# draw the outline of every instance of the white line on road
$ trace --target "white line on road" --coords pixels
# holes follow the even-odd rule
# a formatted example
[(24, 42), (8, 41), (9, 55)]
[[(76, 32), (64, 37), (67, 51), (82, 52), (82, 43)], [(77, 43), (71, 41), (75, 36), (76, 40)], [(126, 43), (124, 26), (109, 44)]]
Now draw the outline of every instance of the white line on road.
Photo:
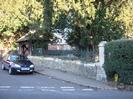
[(94, 90), (90, 88), (88, 89), (82, 89), (82, 91), (94, 91)]
[(70, 86), (64, 86), (60, 87), (62, 91), (75, 91), (75, 88)]
[(32, 89), (36, 87), (31, 86), (20, 86), (20, 88), (25, 89)]
[(73, 89), (74, 87), (65, 86), (63, 87), (59, 87), (62, 89)]
[(62, 91), (75, 91), (75, 89), (62, 89)]
[(6, 88), (7, 89), (12, 87), (10, 86), (0, 86), (1, 89)]
[(46, 89), (54, 89), (56, 87), (50, 87), (44, 86), (39, 88)]
[(49, 91), (53, 92), (57, 90), (51, 89), (41, 89), (41, 91)]

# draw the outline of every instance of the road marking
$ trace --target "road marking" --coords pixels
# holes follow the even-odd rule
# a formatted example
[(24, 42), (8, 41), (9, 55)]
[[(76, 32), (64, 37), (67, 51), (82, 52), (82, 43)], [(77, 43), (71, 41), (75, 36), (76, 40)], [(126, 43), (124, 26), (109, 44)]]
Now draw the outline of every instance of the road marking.
[(74, 87), (65, 86), (63, 87), (59, 87), (62, 89), (73, 89)]
[(82, 91), (94, 91), (94, 90), (90, 88), (88, 89), (82, 89)]
[[(22, 90), (30, 91), (34, 91), (32, 90), (36, 88), (42, 91), (49, 91), (53, 92), (57, 91), (56, 88), (57, 87), (49, 86), (37, 86), (39, 87), (35, 86), (37, 87), (31, 86), (20, 86), (19, 89), (19, 91), (24, 91)], [(62, 91), (76, 91), (76, 89), (74, 87), (70, 86), (63, 86), (59, 87), (61, 90)], [(10, 89), (12, 87), (10, 86), (0, 86), (0, 91), (6, 91)], [(91, 91), (94, 91), (94, 89), (90, 88), (83, 88), (85, 89), (80, 89), (81, 91), (85, 92), (89, 91), (87, 92)]]
[(75, 91), (75, 89), (62, 89), (62, 91)]
[(1, 89), (5, 88), (4, 89), (6, 88), (7, 89), (12, 87), (10, 86), (0, 86)]
[(51, 89), (41, 89), (41, 91), (48, 91), (55, 92), (57, 90)]
[(32, 89), (36, 87), (31, 86), (20, 86), (20, 88), (25, 89)]
[(50, 87), (44, 86), (39, 88), (46, 89), (54, 89), (56, 87)]
[(42, 91), (46, 91), (55, 92), (55, 90), (56, 92), (55, 87), (42, 86), (41, 88), (40, 86), (41, 90)]
[(75, 88), (70, 86), (64, 86), (60, 87), (62, 91), (75, 91)]

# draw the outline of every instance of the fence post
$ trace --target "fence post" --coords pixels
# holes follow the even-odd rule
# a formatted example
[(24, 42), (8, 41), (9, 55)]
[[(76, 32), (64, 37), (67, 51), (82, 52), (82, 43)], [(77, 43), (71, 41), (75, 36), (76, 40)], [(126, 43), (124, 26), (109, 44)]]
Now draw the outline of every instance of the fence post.
[(99, 61), (96, 65), (97, 69), (97, 72), (96, 79), (100, 81), (106, 81), (106, 75), (103, 67), (104, 63), (104, 51), (105, 47), (104, 49), (106, 43), (108, 42), (105, 41), (101, 41), (103, 42), (100, 42), (98, 46), (99, 48)]

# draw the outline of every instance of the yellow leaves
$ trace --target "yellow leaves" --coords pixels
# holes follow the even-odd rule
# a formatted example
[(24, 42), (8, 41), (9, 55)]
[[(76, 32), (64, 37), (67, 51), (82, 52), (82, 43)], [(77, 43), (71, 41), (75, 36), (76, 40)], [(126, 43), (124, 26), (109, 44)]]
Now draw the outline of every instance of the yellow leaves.
[(55, 9), (61, 10), (70, 11), (68, 10), (72, 7), (70, 7), (70, 3), (65, 0), (57, 0), (54, 4)]
[(125, 36), (129, 38), (133, 38), (133, 2), (130, 0), (129, 0), (125, 3), (126, 4), (122, 6), (120, 14), (117, 19), (118, 20), (122, 21), (124, 23), (126, 30)]
[(62, 10), (69, 11), (70, 9), (74, 9), (77, 13), (78, 11), (79, 15), (83, 15), (87, 16), (92, 15), (94, 16), (95, 12), (95, 8), (93, 4), (91, 3), (95, 1), (96, 0), (82, 0), (82, 2), (80, 2), (80, 0), (79, 1), (75, 3), (74, 0), (69, 0), (71, 1), (67, 0), (69, 1), (63, 0), (56, 0), (56, 3), (53, 5), (57, 8), (55, 9), (59, 8), (57, 9)]
[[(22, 28), (20, 27), (25, 26), (29, 23), (31, 23), (38, 20), (43, 13), (43, 4), (42, 6), (41, 2), (37, 2), (36, 0), (0, 0), (0, 27), (3, 27), (4, 30), (5, 26), (7, 28), (3, 31), (8, 31), (12, 32), (10, 31), (15, 32), (18, 28)], [(7, 33), (3, 35), (5, 35), (8, 33), (6, 32)]]
[(75, 11), (79, 11), (80, 13), (81, 7), (81, 3), (77, 2), (79, 3), (74, 3), (73, 6), (75, 10)]

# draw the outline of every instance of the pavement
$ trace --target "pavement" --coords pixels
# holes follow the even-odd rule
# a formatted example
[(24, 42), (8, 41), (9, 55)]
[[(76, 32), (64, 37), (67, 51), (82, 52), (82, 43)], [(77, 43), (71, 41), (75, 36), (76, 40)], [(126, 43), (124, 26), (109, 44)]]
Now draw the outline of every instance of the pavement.
[(110, 86), (106, 83), (104, 82), (99, 81), (92, 79), (86, 78), (82, 76), (78, 75), (68, 72), (66, 72), (58, 70), (48, 68), (44, 67), (40, 68), (36, 68), (35, 71), (35, 72), (45, 75), (52, 77), (56, 79), (58, 79), (72, 83), (77, 84), (83, 86), (89, 87), (97, 89), (108, 90), (117, 90), (117, 88)]

